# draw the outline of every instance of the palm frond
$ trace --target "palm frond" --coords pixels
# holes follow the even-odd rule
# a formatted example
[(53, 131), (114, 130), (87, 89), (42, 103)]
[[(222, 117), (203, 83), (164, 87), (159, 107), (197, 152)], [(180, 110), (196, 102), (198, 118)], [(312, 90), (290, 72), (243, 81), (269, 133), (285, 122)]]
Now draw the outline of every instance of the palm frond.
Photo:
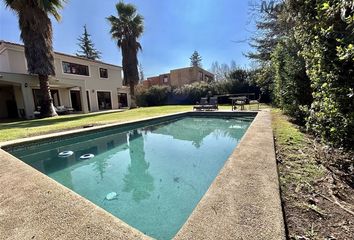
[(66, 1), (68, 0), (35, 0), (31, 1), (17, 0), (4, 0), (5, 4), (5, 6), (10, 8), (18, 13), (29, 7), (37, 7), (43, 11), (50, 14), (54, 16), (54, 17), (58, 22), (61, 18), (61, 17), (58, 11), (63, 8), (64, 3), (68, 2)]
[(136, 41), (137, 49), (142, 50), (142, 47), (140, 43), (138, 42), (137, 43)]
[(126, 17), (128, 18), (135, 15), (137, 10), (135, 6), (131, 4), (126, 4), (122, 1), (116, 4), (116, 6), (117, 12), (119, 16)]

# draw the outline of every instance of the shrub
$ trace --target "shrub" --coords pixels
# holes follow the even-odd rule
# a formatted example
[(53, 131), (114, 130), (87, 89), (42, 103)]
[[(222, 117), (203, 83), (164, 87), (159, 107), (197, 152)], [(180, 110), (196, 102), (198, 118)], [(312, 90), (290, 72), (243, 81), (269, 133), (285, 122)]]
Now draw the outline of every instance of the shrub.
[(293, 39), (289, 39), (278, 43), (272, 55), (272, 60), (274, 71), (274, 103), (295, 120), (299, 125), (305, 125), (308, 111), (306, 111), (312, 102), (312, 91), (310, 81), (306, 73), (305, 63), (303, 58), (298, 55), (299, 47)]
[(179, 88), (174, 89), (173, 92), (174, 95), (181, 96), (185, 97), (185, 103), (190, 104), (194, 104), (197, 102), (199, 102), (201, 97), (205, 97), (209, 94), (210, 94), (214, 95), (215, 93), (213, 85), (202, 81), (200, 82), (196, 82), (191, 84), (187, 84)]
[(139, 87), (136, 91), (136, 99), (137, 105), (141, 107), (152, 106), (157, 106), (166, 104), (168, 97), (169, 93), (171, 92), (171, 88), (168, 86), (160, 86), (156, 85), (149, 88)]
[(350, 147), (354, 147), (354, 49), (353, 45), (354, 39), (354, 7), (351, 0), (315, 1), (301, 1), (289, 0), (291, 9), (298, 24), (295, 30), (297, 40), (302, 46), (301, 53), (305, 60), (306, 64), (307, 72), (312, 84), (314, 102), (311, 107), (307, 125), (308, 129), (316, 135), (336, 145)]

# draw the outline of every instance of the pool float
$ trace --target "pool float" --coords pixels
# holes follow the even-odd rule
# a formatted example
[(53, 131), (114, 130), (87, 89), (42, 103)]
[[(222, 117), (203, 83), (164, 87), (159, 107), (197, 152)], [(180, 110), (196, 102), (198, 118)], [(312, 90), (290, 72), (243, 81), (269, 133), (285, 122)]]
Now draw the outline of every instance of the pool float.
[(118, 194), (115, 192), (111, 192), (107, 194), (105, 198), (107, 200), (111, 200), (118, 199)]
[(94, 157), (94, 154), (92, 154), (88, 153), (90, 154), (85, 154), (81, 156), (80, 157), (81, 160), (86, 160), (90, 159)]
[(59, 157), (63, 157), (63, 158), (72, 156), (74, 153), (73, 151), (62, 151), (64, 152), (60, 152), (58, 155)]

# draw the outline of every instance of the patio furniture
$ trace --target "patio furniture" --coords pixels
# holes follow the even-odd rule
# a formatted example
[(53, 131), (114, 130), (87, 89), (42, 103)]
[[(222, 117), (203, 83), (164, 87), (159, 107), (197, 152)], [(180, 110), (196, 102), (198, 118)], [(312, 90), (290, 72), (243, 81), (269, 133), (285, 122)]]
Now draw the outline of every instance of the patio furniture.
[(201, 98), (201, 99), (200, 103), (197, 103), (197, 105), (193, 106), (193, 110), (205, 111), (209, 111), (218, 110), (218, 106), (217, 97), (211, 97), (209, 102), (208, 104), (207, 98)]
[(58, 107), (54, 107), (58, 115), (63, 115), (72, 113), (74, 110), (74, 109), (70, 107), (60, 106), (56, 106)]
[(240, 106), (240, 110), (244, 110), (245, 109), (244, 106), (245, 105), (247, 101), (247, 97), (245, 96), (242, 96), (238, 97), (234, 97), (228, 98), (232, 100), (232, 111), (237, 110), (237, 106)]
[(209, 102), (209, 106), (208, 110), (218, 110), (218, 102), (217, 97), (211, 97)]
[(259, 98), (255, 100), (250, 100), (249, 103), (249, 110), (251, 110), (251, 105), (257, 105), (257, 110), (259, 110), (261, 95), (262, 94), (259, 94)]
[(200, 103), (197, 102), (197, 104), (193, 106), (193, 110), (205, 110), (205, 107), (206, 109), (208, 105), (208, 101), (207, 98), (201, 98)]

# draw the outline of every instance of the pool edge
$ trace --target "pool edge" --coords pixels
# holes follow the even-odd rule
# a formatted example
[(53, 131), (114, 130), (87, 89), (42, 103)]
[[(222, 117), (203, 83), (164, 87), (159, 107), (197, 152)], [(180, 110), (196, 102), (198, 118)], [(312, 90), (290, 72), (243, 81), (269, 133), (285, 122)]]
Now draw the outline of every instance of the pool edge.
[(175, 240), (186, 239), (270, 239), (282, 240), (286, 239), (285, 234), (285, 229), (280, 197), (278, 174), (275, 155), (274, 143), (270, 112), (265, 111), (261, 111), (256, 117), (213, 182), (186, 222), (174, 238)]
[(87, 128), (78, 128), (70, 130), (66, 130), (59, 132), (49, 133), (41, 135), (12, 140), (1, 142), (0, 143), (0, 149), (6, 148), (6, 147), (19, 145), (24, 144), (31, 142), (37, 142), (45, 139), (49, 139), (70, 135), (75, 135), (99, 130), (103, 130), (120, 126), (122, 125), (126, 125), (146, 122), (149, 121), (156, 120), (161, 118), (165, 118), (176, 117), (185, 115), (189, 113), (189, 111), (184, 111), (186, 112), (180, 112), (169, 114), (151, 117), (141, 119), (137, 120), (133, 120), (107, 124), (95, 126)]
[(136, 229), (69, 189), (1, 149), (0, 150), (0, 162), (2, 166), (0, 169), (0, 184), (2, 187), (2, 191), (0, 195), (0, 230), (1, 234), (0, 239), (152, 239)]
[[(16, 213), (19, 205), (29, 211), (25, 216), (35, 219), (34, 223), (40, 223), (49, 224), (49, 229), (59, 224), (59, 230), (63, 226), (70, 226), (70, 221), (66, 222), (64, 221), (67, 216), (71, 219), (79, 220), (79, 216), (83, 215), (83, 210), (90, 210), (89, 216), (85, 216), (85, 222), (81, 223), (74, 222), (76, 229), (70, 229), (71, 234), (55, 231), (49, 231), (40, 224), (36, 227), (30, 228), (21, 224), (21, 228), (16, 230), (16, 236), (10, 236), (14, 239), (21, 239), (28, 237), (32, 234), (37, 235), (44, 234), (44, 238), (53, 238), (59, 234), (61, 239), (81, 239), (85, 238), (98, 239), (149, 239), (149, 237), (82, 197), (68, 189), (14, 157), (8, 153), (0, 149), (0, 161), (5, 167), (0, 170), (0, 184), (5, 186), (4, 193), (0, 195), (0, 206), (3, 208), (4, 203), (10, 204), (8, 199), (23, 201), (12, 206), (13, 209)], [(63, 135), (78, 134), (95, 130), (109, 128), (127, 124), (127, 122), (118, 123), (100, 126), (88, 129), (78, 129), (59, 133), (49, 134), (41, 136), (0, 143), (0, 148), (51, 138), (53, 138)], [(149, 118), (137, 121), (129, 121), (128, 124), (130, 124), (168, 117), (188, 115), (216, 115), (229, 114), (236, 115), (253, 114), (257, 116), (241, 140), (239, 145), (241, 145), (249, 131), (252, 128), (261, 112), (250, 111), (246, 112), (235, 112), (221, 111), (213, 113), (208, 113), (188, 111), (184, 112), (171, 114)], [(190, 225), (193, 217), (196, 211), (200, 212), (200, 204), (204, 201), (205, 195), (188, 220), (177, 235), (175, 239), (191, 239), (199, 236), (189, 236), (182, 231), (195, 233), (198, 232), (197, 226)], [(48, 206), (44, 216), (55, 216), (44, 223), (42, 219), (38, 219), (39, 215), (35, 210), (41, 206), (31, 205), (29, 200), (40, 201), (40, 196), (44, 197), (44, 201)], [(65, 215), (63, 220), (61, 214), (58, 207), (52, 208), (55, 202), (64, 208), (70, 205), (69, 215)], [(228, 238), (225, 234), (215, 231), (216, 236), (220, 239), (236, 239), (234, 238)], [(21, 196), (23, 196), (28, 190), (30, 194), (37, 194), (36, 198), (27, 196), (21, 200)], [(224, 170), (225, 166), (229, 164), (230, 159), (239, 148), (238, 145), (232, 155), (227, 161), (217, 178)], [(57, 192), (58, 199), (54, 198), (52, 194), (46, 194), (47, 190)], [(9, 211), (11, 214), (11, 207), (1, 209), (0, 214), (5, 216), (3, 212)], [(6, 222), (6, 218), (5, 221), (0, 221), (0, 230), (4, 229)], [(30, 177), (39, 181), (23, 181), (25, 177)], [(18, 218), (15, 224), (24, 222), (23, 217)], [(9, 181), (15, 177), (17, 180), (17, 184)], [(207, 195), (217, 179), (215, 179), (208, 191)], [(74, 199), (75, 205), (69, 201)], [(33, 221), (29, 221), (28, 224), (33, 224)], [(33, 216), (29, 213), (36, 212)], [(89, 230), (85, 227), (92, 226)], [(7, 198), (3, 197), (7, 194)]]

